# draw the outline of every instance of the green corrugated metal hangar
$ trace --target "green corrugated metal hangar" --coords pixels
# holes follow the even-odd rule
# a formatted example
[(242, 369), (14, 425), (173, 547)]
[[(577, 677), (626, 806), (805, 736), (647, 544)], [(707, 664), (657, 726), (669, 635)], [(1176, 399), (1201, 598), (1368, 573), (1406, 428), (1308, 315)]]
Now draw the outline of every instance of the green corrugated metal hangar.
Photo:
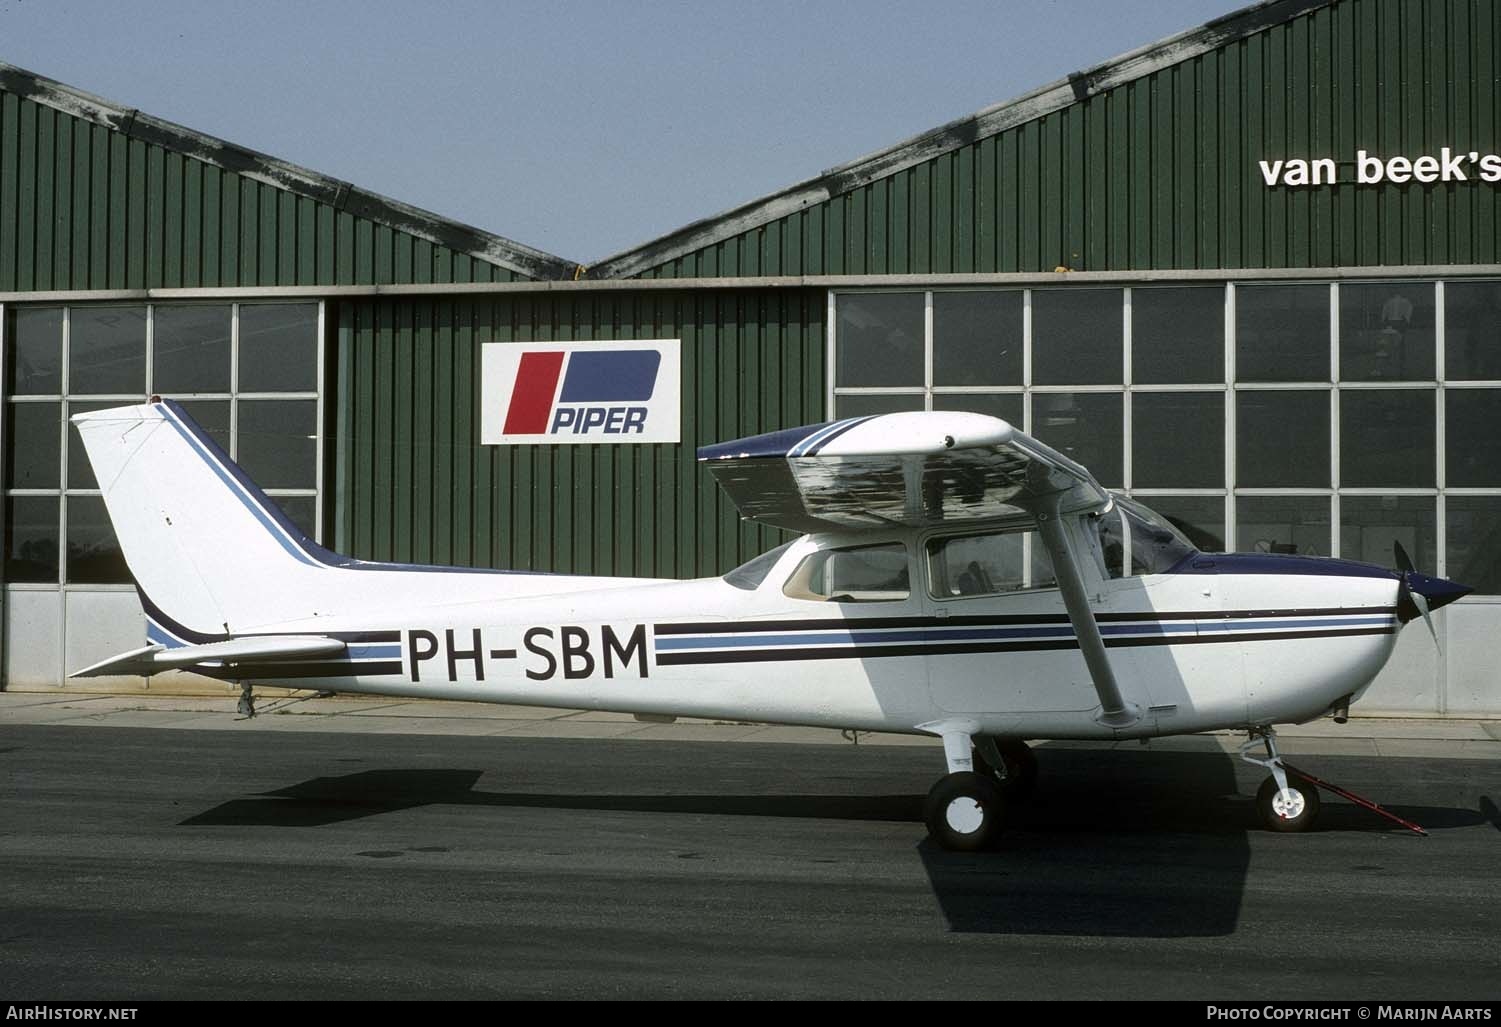
[[(66, 672), (142, 643), (144, 619), (67, 415), (158, 395), (178, 398), (310, 534), (359, 558), (679, 578), (719, 573), (778, 542), (771, 530), (744, 525), (693, 459), (696, 446), (837, 416), (905, 409), (975, 409), (1012, 420), (1180, 523), (1202, 548), (1314, 553), (1387, 563), (1395, 539), (1427, 570), (1477, 586), (1478, 594), (1438, 614), (1444, 649), (1409, 631), (1361, 711), (1468, 716), (1501, 712), (1489, 643), (1501, 618), (1501, 265), (1498, 261), (1501, 5), (1487, 0), (1271, 0), (1119, 58), (587, 268), (0, 64), (0, 297), (4, 360), (4, 687), (61, 688)], [(480, 441), (482, 343), (681, 339), (681, 443), (487, 446)]]

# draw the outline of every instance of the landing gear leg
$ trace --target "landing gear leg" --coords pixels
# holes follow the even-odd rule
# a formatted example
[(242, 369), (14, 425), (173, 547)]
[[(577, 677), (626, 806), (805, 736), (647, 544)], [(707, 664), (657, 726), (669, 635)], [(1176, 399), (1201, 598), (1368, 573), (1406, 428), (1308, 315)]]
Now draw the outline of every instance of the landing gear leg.
[[(1258, 790), (1256, 802), (1259, 815), (1268, 830), (1280, 832), (1298, 832), (1308, 830), (1317, 818), (1321, 805), (1317, 786), (1301, 777), (1290, 779), (1277, 749), (1275, 732), (1271, 727), (1251, 728), (1248, 740), (1240, 746), (1240, 757), (1247, 762), (1268, 769), (1271, 775)], [(1259, 744), (1264, 744), (1267, 755), (1263, 758), (1254, 756), (1251, 751)]]
[(241, 690), (236, 712), (246, 718), (253, 718), (256, 714), (253, 688), (250, 683), (241, 683)]
[(1034, 754), (1026, 743), (1017, 739), (1000, 739), (990, 736), (975, 736), (974, 767), (977, 772), (991, 777), (999, 784), (1007, 799), (1022, 800), (1030, 797), (1035, 790), (1038, 774), (1038, 764)]
[(925, 819), (930, 835), (946, 849), (966, 852), (979, 851), (992, 843), (1000, 831), (1004, 805), (1001, 789), (989, 773), (977, 773), (973, 756), (974, 737), (970, 730), (945, 725), (939, 732), (942, 736), (950, 772), (938, 781), (929, 792), (925, 806)]

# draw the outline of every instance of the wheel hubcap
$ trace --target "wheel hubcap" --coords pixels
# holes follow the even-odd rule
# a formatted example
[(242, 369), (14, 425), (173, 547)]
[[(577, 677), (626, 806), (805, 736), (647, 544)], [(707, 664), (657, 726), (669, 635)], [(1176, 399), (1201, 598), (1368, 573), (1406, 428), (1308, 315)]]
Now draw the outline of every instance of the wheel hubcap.
[(1273, 796), (1271, 803), (1273, 811), (1281, 818), (1285, 820), (1294, 819), (1301, 815), (1306, 807), (1306, 801), (1302, 793), (1292, 788), (1280, 790)]
[(966, 835), (975, 833), (983, 825), (985, 814), (982, 806), (973, 797), (961, 796), (950, 801), (945, 810), (945, 818), (948, 825), (955, 832)]

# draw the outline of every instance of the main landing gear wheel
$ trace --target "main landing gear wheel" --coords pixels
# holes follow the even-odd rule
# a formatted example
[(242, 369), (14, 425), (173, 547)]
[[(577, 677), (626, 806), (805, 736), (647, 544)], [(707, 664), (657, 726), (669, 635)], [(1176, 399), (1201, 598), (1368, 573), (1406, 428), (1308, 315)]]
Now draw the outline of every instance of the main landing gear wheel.
[(992, 843), (999, 834), (1004, 813), (1004, 799), (998, 785), (988, 776), (977, 773), (960, 771), (948, 774), (937, 782), (929, 792), (925, 807), (925, 819), (930, 835), (947, 850), (966, 852), (980, 851)]
[[(1035, 755), (1025, 742), (1015, 739), (994, 739), (990, 745), (980, 744), (976, 745), (973, 756), (974, 767), (976, 772), (991, 778), (999, 785), (1007, 799), (1020, 800), (1029, 799), (1035, 790), (1038, 776), (1038, 763)], [(993, 748), (1004, 765), (998, 770), (987, 757), (985, 749)]]
[(1317, 818), (1321, 805), (1317, 787), (1307, 781), (1289, 774), (1287, 778), (1287, 791), (1283, 793), (1275, 777), (1268, 777), (1259, 788), (1256, 799), (1257, 810), (1265, 826), (1270, 830), (1278, 832), (1299, 832), (1308, 830)]

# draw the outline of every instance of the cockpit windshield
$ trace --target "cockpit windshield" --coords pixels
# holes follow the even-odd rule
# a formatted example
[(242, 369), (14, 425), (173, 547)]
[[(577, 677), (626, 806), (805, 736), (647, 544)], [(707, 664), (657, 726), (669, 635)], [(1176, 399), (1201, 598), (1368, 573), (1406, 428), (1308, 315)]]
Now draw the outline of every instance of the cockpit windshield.
[[(1113, 508), (1099, 517), (1098, 524), (1102, 552), (1108, 575), (1114, 578), (1167, 572), (1198, 551), (1177, 527), (1159, 514), (1131, 499), (1115, 494)], [(1129, 573), (1124, 569), (1129, 558)]]

